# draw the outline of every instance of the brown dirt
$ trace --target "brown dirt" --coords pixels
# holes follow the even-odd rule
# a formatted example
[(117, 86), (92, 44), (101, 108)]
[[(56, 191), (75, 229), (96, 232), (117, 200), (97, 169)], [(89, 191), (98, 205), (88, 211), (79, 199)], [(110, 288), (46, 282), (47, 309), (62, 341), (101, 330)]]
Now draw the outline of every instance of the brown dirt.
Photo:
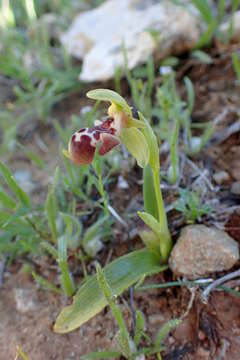
[[(31, 360), (74, 360), (89, 351), (114, 348), (114, 335), (117, 330), (109, 310), (105, 310), (78, 330), (66, 335), (53, 334), (52, 325), (60, 310), (67, 301), (60, 296), (38, 289), (31, 279), (20, 271), (18, 264), (14, 264), (5, 272), (3, 287), (0, 296), (0, 360), (14, 360), (18, 344)], [(196, 290), (194, 303), (181, 325), (166, 340), (167, 350), (163, 358), (169, 360), (240, 360), (240, 299), (224, 292), (213, 292), (206, 306), (200, 299), (201, 290)], [(180, 81), (183, 75), (188, 75), (194, 83), (196, 94), (196, 105), (193, 117), (193, 121), (212, 121), (227, 108), (228, 113), (218, 127), (217, 132), (225, 131), (229, 126), (239, 119), (237, 112), (240, 106), (240, 87), (236, 87), (230, 52), (240, 48), (237, 44), (224, 47), (217, 46), (211, 51), (215, 62), (211, 65), (200, 65), (188, 60), (184, 60), (177, 76)], [(239, 229), (240, 217), (239, 212), (221, 212), (221, 205), (230, 206), (239, 204), (239, 199), (231, 195), (230, 188), (233, 181), (240, 180), (239, 156), (240, 152), (240, 133), (232, 135), (221, 143), (215, 141), (197, 157), (193, 160), (198, 166), (209, 170), (211, 181), (213, 173), (224, 169), (229, 175), (229, 182), (223, 185), (213, 194), (207, 194), (211, 200), (214, 195), (219, 201), (219, 209), (214, 218), (204, 219), (207, 223), (215, 223), (224, 228), (234, 238), (240, 242), (240, 233)], [(148, 330), (153, 339), (158, 328), (170, 318), (182, 316), (186, 311), (191, 294), (186, 287), (151, 291), (143, 293), (136, 292), (134, 296), (136, 307), (142, 310), (146, 317)], [(129, 175), (129, 182), (132, 190), (123, 194), (116, 190), (112, 192), (112, 200), (120, 214), (126, 209), (134, 194), (134, 201), (138, 201), (138, 193), (141, 188), (136, 186), (135, 173)], [(48, 164), (49, 168), (54, 169), (59, 160), (56, 156), (59, 152), (57, 136), (46, 128), (41, 135), (50, 151), (42, 154)], [(73, 112), (78, 113), (81, 106), (86, 105), (82, 101), (82, 93), (74, 98), (64, 102), (58, 106), (55, 114), (64, 124)], [(33, 169), (33, 179), (39, 183), (41, 195), (36, 194), (36, 201), (41, 201), (45, 195), (44, 191), (51, 179), (40, 171)], [(16, 289), (26, 289), (30, 299), (30, 309), (24, 312), (16, 306)], [(174, 211), (170, 216), (170, 228), (176, 236), (184, 222)], [(30, 162), (16, 156), (11, 163), (12, 168), (30, 168)], [(154, 277), (154, 281), (172, 281), (172, 274), (168, 273)], [(114, 256), (126, 253), (133, 244), (124, 243)], [(32, 147), (38, 150), (34, 136), (31, 136)], [(125, 309), (125, 316), (131, 326), (130, 313)], [(168, 204), (172, 195), (164, 192)], [(109, 250), (105, 248), (104, 259)]]
[[(114, 339), (117, 330), (109, 310), (104, 311), (79, 329), (69, 334), (61, 335), (53, 333), (52, 325), (61, 307), (66, 306), (66, 301), (60, 296), (38, 289), (34, 283), (25, 275), (20, 272), (14, 275), (5, 274), (4, 287), (1, 294), (0, 311), (0, 360), (15, 359), (17, 345), (21, 347), (31, 360), (74, 360), (89, 351), (114, 348), (115, 344)], [(240, 332), (240, 299), (226, 293), (216, 292), (211, 295), (207, 306), (200, 301), (200, 289), (196, 294), (192, 308), (181, 324), (166, 341), (167, 351), (163, 359), (173, 359), (206, 360), (214, 359), (239, 360)], [(138, 308), (145, 312), (148, 332), (154, 337), (158, 328), (171, 318), (183, 315), (186, 311), (190, 295), (188, 290), (184, 287), (176, 290), (155, 290), (145, 293), (135, 293), (135, 300)], [(16, 305), (16, 289), (25, 289), (30, 298), (25, 300), (26, 305), (30, 300), (30, 307), (25, 310)], [(122, 306), (127, 321), (131, 326), (131, 320), (128, 310)]]

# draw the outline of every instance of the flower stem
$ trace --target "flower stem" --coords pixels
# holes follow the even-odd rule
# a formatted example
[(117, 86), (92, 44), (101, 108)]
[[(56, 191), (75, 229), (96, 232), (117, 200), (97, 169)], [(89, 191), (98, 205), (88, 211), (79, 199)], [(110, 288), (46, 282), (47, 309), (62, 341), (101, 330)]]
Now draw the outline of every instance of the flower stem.
[[(104, 209), (104, 214), (109, 220), (110, 216), (110, 215), (107, 202), (106, 195), (104, 189), (102, 178), (101, 174), (98, 174), (99, 186), (99, 191), (102, 198)], [(109, 223), (109, 221), (107, 221), (106, 224), (106, 235), (107, 239), (109, 237), (111, 233), (111, 229)]]
[(172, 247), (172, 242), (170, 233), (168, 227), (167, 219), (161, 190), (160, 185), (159, 168), (156, 166), (152, 167), (152, 168), (154, 184), (154, 188), (158, 207), (158, 218), (160, 226), (160, 231), (162, 234), (162, 238), (160, 241), (160, 250), (162, 258), (162, 259), (165, 263), (167, 260)]

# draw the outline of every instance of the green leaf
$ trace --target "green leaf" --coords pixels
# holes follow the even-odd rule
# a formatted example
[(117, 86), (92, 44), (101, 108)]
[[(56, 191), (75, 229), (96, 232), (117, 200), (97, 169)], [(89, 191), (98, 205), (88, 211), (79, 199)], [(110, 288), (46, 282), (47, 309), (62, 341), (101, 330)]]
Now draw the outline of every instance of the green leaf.
[(152, 169), (150, 165), (149, 164), (144, 168), (143, 173), (143, 188), (144, 204), (144, 208), (147, 213), (149, 213), (157, 219), (158, 219), (158, 207), (155, 193), (154, 189), (154, 185)]
[(240, 82), (240, 58), (236, 52), (232, 54), (232, 58), (233, 66), (239, 82)]
[(29, 196), (25, 193), (17, 183), (14, 178), (12, 174), (6, 165), (0, 161), (0, 170), (6, 182), (11, 190), (17, 197), (24, 206), (29, 207), (30, 205), (30, 200)]
[(66, 227), (65, 232), (67, 234), (68, 240), (68, 247), (71, 249), (75, 250), (79, 245), (81, 238), (82, 229), (82, 225), (80, 221), (74, 216), (66, 213), (61, 213), (61, 215), (64, 221)]
[(82, 245), (84, 249), (84, 250), (89, 256), (94, 257), (98, 251), (99, 251), (102, 246), (101, 237), (103, 237), (104, 227), (104, 222), (105, 224), (108, 218), (109, 217), (105, 216), (97, 220), (94, 224), (89, 227), (85, 233), (82, 241)]
[(142, 128), (142, 132), (148, 145), (149, 151), (149, 164), (153, 167), (151, 168), (155, 168), (159, 169), (160, 167), (159, 156), (159, 152), (157, 140), (156, 136), (153, 131), (149, 123), (145, 117), (139, 112), (139, 118), (146, 126), (143, 130)]
[(46, 209), (48, 223), (50, 228), (53, 239), (56, 243), (58, 237), (56, 223), (56, 201), (55, 196), (53, 191), (51, 190), (48, 194), (45, 204), (45, 211)]
[(197, 8), (200, 13), (202, 17), (206, 22), (207, 24), (211, 24), (211, 23), (214, 19), (214, 17), (213, 12), (209, 3), (208, 0), (192, 0), (193, 5)]
[(199, 48), (200, 48), (209, 44), (212, 38), (217, 26), (218, 25), (217, 20), (213, 19), (212, 23), (209, 24), (207, 29), (205, 33), (203, 33), (199, 40), (199, 41), (196, 47)]
[(17, 348), (17, 359), (19, 354), (20, 357), (21, 355), (22, 360), (29, 360), (29, 358), (27, 356), (18, 345)]
[(142, 212), (138, 211), (138, 214), (139, 216), (143, 221), (157, 236), (161, 237), (162, 235), (160, 229), (160, 225), (158, 221), (150, 214), (146, 212)]
[(145, 318), (143, 313), (139, 310), (137, 310), (136, 313), (136, 324), (135, 331), (134, 342), (136, 346), (138, 346), (144, 333), (145, 325)]
[(57, 260), (58, 258), (58, 252), (55, 247), (48, 242), (46, 241), (44, 241), (40, 243), (40, 246), (50, 254), (53, 258)]
[(43, 288), (49, 291), (51, 291), (57, 294), (61, 294), (61, 289), (58, 288), (46, 279), (36, 273), (37, 272), (32, 271), (32, 275), (35, 281)]
[(69, 269), (67, 261), (67, 251), (68, 239), (71, 237), (72, 233), (72, 223), (68, 223), (65, 231), (64, 235), (58, 237), (58, 262), (61, 273), (60, 279), (62, 288), (66, 296), (72, 296), (75, 290), (75, 288), (73, 278), (69, 270)]
[(188, 77), (184, 77), (184, 81), (187, 91), (188, 104), (188, 108), (191, 114), (192, 110), (193, 111), (195, 100), (195, 94), (194, 87), (192, 82)]
[(0, 203), (2, 203), (2, 204), (5, 208), (12, 209), (16, 208), (17, 204), (16, 203), (7, 193), (0, 190)]
[(19, 206), (12, 215), (8, 217), (7, 221), (2, 225), (3, 227), (4, 228), (13, 223), (17, 220), (22, 220), (20, 219), (29, 213), (29, 209), (28, 208)]
[(155, 341), (155, 347), (158, 349), (162, 344), (164, 340), (169, 333), (171, 331), (181, 323), (181, 320), (179, 319), (171, 319), (161, 327), (157, 334)]
[(191, 57), (192, 57), (200, 61), (201, 63), (206, 64), (212, 64), (213, 62), (213, 61), (210, 55), (205, 52), (201, 50), (193, 50), (191, 53)]
[(143, 168), (148, 164), (149, 160), (149, 148), (146, 140), (143, 134), (139, 129), (133, 127), (129, 128), (122, 129), (120, 137), (123, 143), (131, 154), (136, 160), (139, 166)]
[(169, 252), (168, 247), (167, 240), (166, 236), (167, 237), (169, 233), (166, 234), (162, 229), (161, 225), (152, 215), (145, 212), (138, 212), (139, 217), (143, 220), (146, 225), (150, 228), (155, 236), (156, 237), (152, 236), (145, 231), (145, 232), (140, 233), (140, 236), (145, 244), (149, 249), (151, 249), (156, 252), (158, 248), (163, 259), (165, 253)]
[(120, 107), (124, 110), (125, 110), (127, 114), (131, 114), (131, 110), (124, 98), (114, 91), (107, 89), (95, 89), (97, 90), (92, 90), (90, 91), (86, 94), (89, 98), (100, 101), (107, 101), (113, 103), (114, 103)]
[[(164, 270), (166, 267), (160, 265), (158, 256), (146, 249), (142, 250), (138, 250), (119, 258), (105, 267), (104, 272), (106, 279), (114, 294), (117, 296), (140, 279), (144, 275), (150, 275)], [(107, 302), (98, 284), (96, 275), (94, 275), (80, 288), (74, 298), (73, 304), (64, 308), (57, 319), (54, 328), (55, 332), (60, 333), (67, 333), (79, 327), (101, 311), (107, 304)]]
[(130, 343), (131, 341), (129, 333), (119, 306), (117, 304), (116, 297), (113, 293), (112, 290), (107, 282), (103, 271), (100, 265), (98, 263), (97, 268), (97, 279), (99, 286), (101, 289), (114, 317), (116, 322), (118, 325), (120, 332), (117, 339), (119, 345), (122, 352), (126, 358), (129, 358), (131, 354), (131, 350)]
[(139, 230), (139, 235), (145, 246), (151, 251), (155, 252), (158, 257), (159, 257), (159, 261), (161, 260), (161, 256), (159, 246), (159, 240), (155, 233), (154, 234), (152, 230), (141, 230), (140, 232)]
[(42, 169), (43, 169), (46, 164), (42, 157), (38, 155), (27, 149), (28, 148), (24, 146), (20, 143), (17, 143), (17, 145), (20, 149), (20, 150), (24, 152), (25, 156), (29, 158), (32, 162), (34, 164)]

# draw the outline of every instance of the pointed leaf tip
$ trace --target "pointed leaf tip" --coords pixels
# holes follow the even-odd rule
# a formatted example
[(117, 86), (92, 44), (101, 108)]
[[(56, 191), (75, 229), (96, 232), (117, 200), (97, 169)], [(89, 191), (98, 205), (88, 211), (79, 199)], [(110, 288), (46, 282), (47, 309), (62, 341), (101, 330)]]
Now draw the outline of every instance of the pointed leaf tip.
[[(131, 253), (119, 258), (111, 263), (103, 270), (107, 281), (114, 294), (119, 295), (125, 290), (136, 282), (145, 275), (150, 275), (165, 270), (167, 266), (161, 266), (158, 257), (152, 252), (146, 249), (142, 249)], [(79, 327), (101, 311), (107, 304), (107, 302), (98, 284), (97, 277), (95, 274), (89, 278), (80, 288), (75, 296), (72, 305), (65, 307), (58, 317), (54, 326), (54, 331), (58, 333), (67, 333)]]

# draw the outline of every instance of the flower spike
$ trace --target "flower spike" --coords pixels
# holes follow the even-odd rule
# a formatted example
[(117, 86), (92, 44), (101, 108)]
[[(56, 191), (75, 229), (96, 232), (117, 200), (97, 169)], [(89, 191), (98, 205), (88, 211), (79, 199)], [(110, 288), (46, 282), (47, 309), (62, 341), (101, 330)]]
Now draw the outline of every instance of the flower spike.
[(108, 109), (108, 116), (106, 120), (102, 121), (96, 120), (94, 128), (85, 128), (81, 129), (73, 135), (69, 143), (68, 150), (68, 154), (65, 150), (64, 154), (70, 158), (75, 163), (79, 165), (86, 165), (92, 162), (96, 151), (96, 147), (98, 147), (98, 151), (101, 156), (107, 153), (121, 142), (125, 145), (131, 154), (136, 158), (137, 162), (140, 167), (145, 167), (149, 160), (149, 150), (148, 145), (143, 134), (139, 129), (147, 127), (144, 122), (133, 118), (131, 109), (125, 100), (118, 94), (112, 90), (104, 89), (97, 89), (87, 93), (87, 97), (100, 101), (107, 101), (111, 103), (110, 107)]

